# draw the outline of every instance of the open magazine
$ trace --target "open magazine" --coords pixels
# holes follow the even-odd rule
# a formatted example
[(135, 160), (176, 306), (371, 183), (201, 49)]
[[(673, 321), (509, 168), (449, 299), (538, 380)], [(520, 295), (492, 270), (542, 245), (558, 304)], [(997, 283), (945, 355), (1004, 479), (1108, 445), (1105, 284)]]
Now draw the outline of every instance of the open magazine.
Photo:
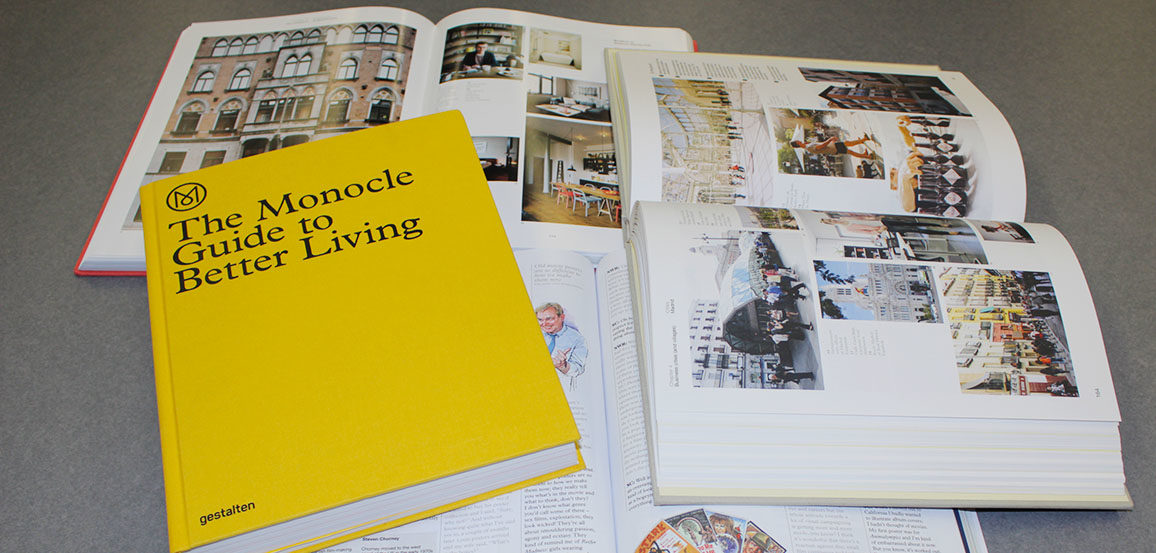
[(714, 500), (921, 506), (1129, 508), (1119, 440), (1119, 413), (1095, 309), (1077, 260), (1064, 238), (1051, 226), (1029, 223), (720, 205), (641, 202), (634, 207), (628, 238), (657, 502)]
[(929, 66), (703, 53), (609, 50), (607, 61), (625, 201), (667, 201), (945, 216), (1018, 221), (1025, 217), (1025, 178), (1018, 145), (1007, 122), (993, 104), (962, 74)]
[(642, 391), (636, 357), (628, 272), (623, 251), (612, 252), (595, 264), (581, 254), (559, 250), (524, 250), (515, 253), (547, 343), (552, 342), (556, 368), (582, 436), (580, 446), (587, 470), (328, 549), (330, 553), (468, 552), (472, 553), (547, 552), (562, 553), (660, 551), (689, 553), (758, 552), (826, 553), (832, 551), (933, 551), (957, 553), (986, 551), (975, 512), (946, 509), (846, 508), (817, 506), (777, 507), (734, 504), (655, 506), (652, 497)]
[(479, 157), (514, 245), (605, 251), (621, 243), (619, 198), (603, 50), (612, 47), (688, 50), (694, 45), (685, 30), (607, 25), (498, 9), (472, 9), (452, 14), (436, 24), (412, 11), (374, 6), (267, 18), (192, 24), (182, 33), (76, 267), (77, 274), (144, 274), (143, 243), (137, 189), (145, 183), (189, 171), (380, 124), (454, 108), (465, 113)]

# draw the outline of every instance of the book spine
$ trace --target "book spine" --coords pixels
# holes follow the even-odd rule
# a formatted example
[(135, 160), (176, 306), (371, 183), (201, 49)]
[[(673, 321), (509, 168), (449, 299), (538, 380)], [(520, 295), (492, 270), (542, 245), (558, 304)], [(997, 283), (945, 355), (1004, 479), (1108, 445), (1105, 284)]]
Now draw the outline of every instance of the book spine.
[[(169, 359), (168, 338), (162, 276), (158, 270), (160, 263), (159, 228), (152, 232), (145, 232), (145, 264), (153, 270), (146, 270), (146, 279), (153, 350), (158, 416), (164, 478), (169, 543), (171, 552), (187, 551), (191, 548), (188, 530), (183, 485), (176, 417), (172, 388), (172, 377)], [(157, 219), (155, 187), (145, 186), (140, 189), (142, 219), (145, 226), (154, 225)]]

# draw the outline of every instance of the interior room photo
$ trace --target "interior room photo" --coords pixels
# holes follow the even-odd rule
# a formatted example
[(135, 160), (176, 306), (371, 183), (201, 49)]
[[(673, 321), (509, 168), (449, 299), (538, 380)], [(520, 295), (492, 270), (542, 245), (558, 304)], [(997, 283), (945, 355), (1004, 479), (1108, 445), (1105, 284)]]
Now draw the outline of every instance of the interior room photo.
[(556, 66), (582, 69), (581, 35), (550, 30), (531, 29), (529, 42), (530, 48), (528, 63), (539, 63)]
[(449, 30), (447, 34), (441, 69), (441, 83), (463, 78), (499, 78), (518, 79), (522, 77), (521, 68), (523, 64), (521, 60), (523, 27), (515, 25), (492, 23), (462, 25)]
[(487, 181), (516, 181), (518, 173), (518, 159), (519, 137), (494, 137), (476, 136), (472, 138)]
[(568, 120), (555, 117), (528, 115), (525, 142), (526, 167), (523, 182), (523, 220), (619, 228), (621, 207), (611, 129), (609, 125)]
[(607, 85), (603, 83), (576, 80), (536, 73), (530, 73), (526, 82), (529, 92), (527, 99), (527, 112), (534, 114), (547, 114), (576, 119), (606, 122), (610, 123), (609, 96)]

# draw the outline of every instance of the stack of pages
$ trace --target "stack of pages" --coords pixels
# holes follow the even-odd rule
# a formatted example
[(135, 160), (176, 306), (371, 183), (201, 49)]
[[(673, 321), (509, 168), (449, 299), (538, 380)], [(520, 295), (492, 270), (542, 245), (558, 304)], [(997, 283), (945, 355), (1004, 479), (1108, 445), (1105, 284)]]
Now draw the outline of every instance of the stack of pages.
[(1077, 260), (1061, 234), (1049, 226), (1024, 223), (1024, 173), (1014, 137), (999, 111), (962, 75), (932, 67), (711, 54), (611, 51), (607, 55), (624, 202), (634, 202), (627, 231), (656, 502), (809, 503), (813, 504), (1004, 507), (1128, 508), (1118, 430), (1119, 414), (1095, 311)]

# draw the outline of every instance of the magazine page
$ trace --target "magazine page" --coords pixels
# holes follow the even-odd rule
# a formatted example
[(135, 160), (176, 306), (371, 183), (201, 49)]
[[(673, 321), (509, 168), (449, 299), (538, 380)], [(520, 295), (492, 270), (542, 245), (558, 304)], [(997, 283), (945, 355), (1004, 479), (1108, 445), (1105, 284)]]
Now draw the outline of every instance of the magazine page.
[(1019, 147), (1003, 115), (962, 74), (925, 66), (721, 54), (615, 51), (615, 97), (621, 96), (627, 120), (629, 151), (623, 154), (629, 173), (627, 200), (670, 201), (890, 213), (907, 213), (1022, 221), (1025, 209), (1025, 177)]
[(1119, 421), (1119, 415), (1095, 310), (1078, 262), (1063, 237), (1049, 225), (838, 212), (642, 202), (631, 245), (646, 252), (638, 272), (649, 303), (642, 320), (656, 406), (691, 406), (705, 412), (1000, 418), (1048, 420)]
[(928, 509), (810, 507), (777, 507), (742, 505), (701, 505), (657, 506), (653, 505), (641, 383), (637, 363), (630, 295), (630, 283), (624, 254), (620, 251), (608, 255), (599, 263), (597, 272), (606, 370), (605, 391), (618, 552), (662, 550), (713, 553), (748, 551), (768, 552), (823, 553), (836, 550), (864, 552), (903, 551), (974, 552), (986, 551), (975, 512)]
[(595, 295), (594, 267), (588, 259), (573, 252), (536, 250), (515, 253), (546, 342), (581, 435), (579, 447), (587, 469), (440, 515), (326, 549), (330, 553), (403, 553), (578, 553), (613, 550), (614, 511), (611, 503), (603, 383), (602, 351)]
[(434, 24), (414, 12), (391, 8), (354, 8), (268, 18), (192, 24), (181, 34), (114, 183), (76, 270), (81, 271), (144, 271), (143, 237), (137, 188), (155, 180), (257, 154), (425, 113), (424, 102), (431, 76), (426, 74), (434, 32)]
[(608, 48), (649, 48), (688, 51), (693, 43), (685, 31), (678, 29), (608, 25), (500, 9), (470, 9), (450, 15), (438, 23), (440, 51), (433, 64), (437, 83), (431, 110), (458, 109), (464, 114), (512, 245), (518, 248), (545, 248), (602, 253), (621, 246), (621, 206), (603, 51)]

